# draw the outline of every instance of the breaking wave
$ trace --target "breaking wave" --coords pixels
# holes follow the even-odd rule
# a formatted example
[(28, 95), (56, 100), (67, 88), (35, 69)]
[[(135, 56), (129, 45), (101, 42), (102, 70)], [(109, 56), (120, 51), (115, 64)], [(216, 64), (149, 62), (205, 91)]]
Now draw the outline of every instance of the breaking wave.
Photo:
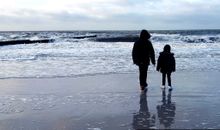
[[(68, 31), (59, 32), (55, 31), (53, 32), (0, 32), (0, 41), (28, 39), (30, 40), (55, 39), (55, 41), (50, 43), (37, 44), (24, 44), (9, 46), (0, 46), (0, 65), (2, 69), (0, 72), (0, 78), (21, 78), (36, 77), (40, 78), (49, 77), (63, 77), (98, 74), (117, 73), (133, 73), (138, 71), (135, 65), (132, 64), (131, 53), (133, 45), (133, 42), (137, 40), (140, 32), (138, 31)], [(175, 55), (177, 64), (177, 71), (220, 71), (220, 30), (204, 30), (202, 31), (188, 30), (182, 31), (151, 31), (152, 36), (151, 40), (155, 49), (156, 59), (160, 51), (162, 51), (165, 44), (170, 44)], [(150, 66), (149, 71), (154, 71), (155, 68), (151, 67)]]

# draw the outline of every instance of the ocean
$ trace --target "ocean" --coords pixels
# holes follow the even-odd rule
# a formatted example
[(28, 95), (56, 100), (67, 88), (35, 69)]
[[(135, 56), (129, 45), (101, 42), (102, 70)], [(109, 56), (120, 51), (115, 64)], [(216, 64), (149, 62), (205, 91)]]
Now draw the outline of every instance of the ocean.
[[(65, 77), (74, 77), (100, 74), (119, 73), (138, 73), (138, 68), (132, 63), (131, 53), (134, 41), (138, 39), (140, 31), (42, 31), (26, 32), (19, 31), (21, 32), (0, 32), (0, 41), (23, 40), (31, 40), (52, 39), (55, 41), (48, 43), (43, 43), (25, 44), (0, 46), (0, 79), (17, 78), (42, 78)], [(165, 44), (170, 44), (176, 59), (176, 71), (183, 71), (191, 72), (202, 71), (220, 71), (220, 30), (164, 30), (158, 31), (149, 31), (152, 35), (151, 40), (154, 47), (157, 60), (160, 51), (162, 51)], [(151, 65), (149, 69), (150, 72), (155, 72), (155, 67)]]

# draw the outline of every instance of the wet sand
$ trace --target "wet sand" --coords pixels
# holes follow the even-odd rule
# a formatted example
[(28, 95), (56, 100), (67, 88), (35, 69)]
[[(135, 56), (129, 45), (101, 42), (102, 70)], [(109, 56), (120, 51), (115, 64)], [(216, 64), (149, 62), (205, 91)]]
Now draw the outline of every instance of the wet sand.
[(155, 129), (172, 128), (170, 129), (182, 128), (186, 129), (190, 128), (195, 129), (220, 128), (220, 86), (219, 82), (220, 72), (177, 72), (172, 75), (173, 84), (174, 88), (172, 92), (167, 91), (163, 92), (160, 88), (161, 76), (158, 72), (153, 73), (149, 73), (148, 81), (149, 87), (147, 93), (141, 93), (138, 84), (138, 74), (115, 74), (88, 76), (84, 77), (68, 78), (38, 79), (10, 79), (0, 80), (0, 129), (17, 130), (38, 130), (42, 129), (51, 130), (111, 130), (115, 129), (120, 130), (145, 129), (150, 128)]

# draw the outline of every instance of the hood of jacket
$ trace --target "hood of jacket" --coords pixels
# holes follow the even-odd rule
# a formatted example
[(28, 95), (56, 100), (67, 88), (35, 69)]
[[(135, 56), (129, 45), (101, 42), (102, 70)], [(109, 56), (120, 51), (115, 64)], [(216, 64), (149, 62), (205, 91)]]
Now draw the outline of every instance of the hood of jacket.
[(160, 52), (160, 54), (161, 56), (166, 55), (174, 56), (174, 53), (166, 52)]

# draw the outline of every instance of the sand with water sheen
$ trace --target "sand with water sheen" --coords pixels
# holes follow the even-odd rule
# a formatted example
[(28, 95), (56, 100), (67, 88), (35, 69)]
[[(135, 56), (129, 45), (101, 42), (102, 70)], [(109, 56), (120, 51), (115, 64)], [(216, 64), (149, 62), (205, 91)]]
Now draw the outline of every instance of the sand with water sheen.
[(149, 88), (145, 95), (141, 93), (138, 86), (138, 74), (120, 74), (98, 75), (74, 78), (28, 79), (6, 79), (0, 81), (0, 129), (5, 129), (12, 130), (17, 129), (32, 130), (45, 129), (66, 130), (70, 129), (79, 130), (106, 130), (117, 129), (122, 130), (156, 128), (197, 128), (201, 129), (214, 128), (220, 128), (219, 121), (220, 123), (220, 103), (219, 72), (177, 72), (172, 75), (174, 89), (170, 94), (167, 90), (164, 95), (159, 87), (161, 82), (161, 74), (156, 73), (150, 73), (148, 78)]

